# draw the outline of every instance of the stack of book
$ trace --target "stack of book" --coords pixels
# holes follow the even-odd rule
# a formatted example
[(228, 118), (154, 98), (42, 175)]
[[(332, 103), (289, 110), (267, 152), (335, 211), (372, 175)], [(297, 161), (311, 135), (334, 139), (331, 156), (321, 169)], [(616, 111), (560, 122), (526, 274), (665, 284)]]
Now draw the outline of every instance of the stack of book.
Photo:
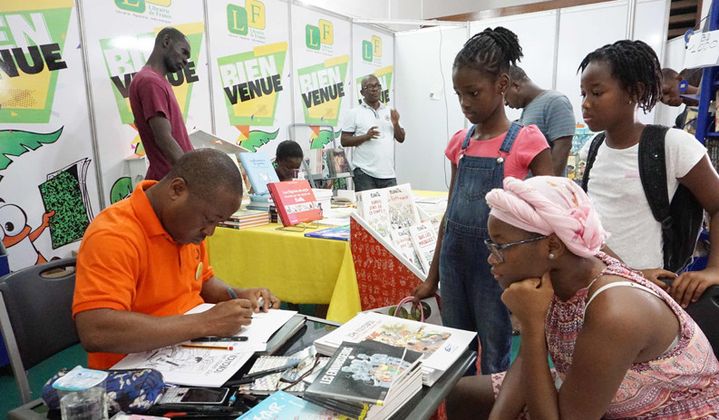
[(314, 341), (318, 353), (326, 355), (333, 355), (340, 347), (348, 342), (355, 343), (365, 340), (378, 341), (389, 345), (402, 347), (422, 353), (421, 366), (423, 383), (428, 386), (433, 385), (452, 365), (465, 351), (477, 333), (414, 321), (371, 312), (362, 312), (330, 333)]
[(240, 160), (245, 173), (249, 179), (252, 191), (249, 195), (251, 201), (247, 208), (251, 210), (256, 210), (269, 211), (273, 203), (268, 190), (268, 184), (272, 182), (280, 182), (270, 158), (262, 152), (256, 152), (254, 153), (241, 153)]
[(244, 229), (252, 227), (265, 225), (270, 223), (270, 215), (268, 211), (256, 210), (239, 210), (231, 215), (230, 219), (219, 224), (224, 227), (228, 227), (238, 229)]
[(422, 389), (422, 372), (420, 368), (421, 353), (375, 341), (368, 341), (356, 343), (345, 342), (340, 345), (333, 356), (314, 381), (305, 391), (304, 398), (316, 404), (353, 418), (378, 419), (386, 419), (398, 410)]
[(250, 203), (246, 206), (248, 210), (257, 210), (267, 212), (274, 206), (272, 199), (269, 193), (264, 194), (250, 194)]
[(343, 225), (341, 226), (336, 226), (305, 233), (304, 236), (313, 238), (328, 239), (345, 241), (349, 241), (350, 237), (350, 225)]

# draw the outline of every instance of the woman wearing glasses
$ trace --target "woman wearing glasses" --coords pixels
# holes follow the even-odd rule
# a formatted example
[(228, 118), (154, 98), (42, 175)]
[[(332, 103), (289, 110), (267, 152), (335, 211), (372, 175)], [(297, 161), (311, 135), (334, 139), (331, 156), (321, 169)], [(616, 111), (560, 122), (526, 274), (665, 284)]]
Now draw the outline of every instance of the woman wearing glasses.
[[(592, 419), (609, 418), (714, 419), (719, 417), (719, 364), (704, 334), (672, 298), (651, 282), (600, 251), (606, 235), (585, 193), (572, 181), (562, 178), (540, 176), (524, 181), (511, 178), (504, 179), (504, 190), (496, 189), (489, 192), (486, 199), (491, 209), (488, 225), (490, 239), (485, 242), (490, 252), (488, 260), (495, 278), (504, 290), (502, 300), (520, 321), (522, 340), (519, 356), (507, 372), (483, 377), (466, 377), (459, 382), (448, 399), (448, 418), (480, 418), (509, 419), (528, 415), (532, 418)], [(549, 368), (548, 355), (553, 360), (556, 370)]]

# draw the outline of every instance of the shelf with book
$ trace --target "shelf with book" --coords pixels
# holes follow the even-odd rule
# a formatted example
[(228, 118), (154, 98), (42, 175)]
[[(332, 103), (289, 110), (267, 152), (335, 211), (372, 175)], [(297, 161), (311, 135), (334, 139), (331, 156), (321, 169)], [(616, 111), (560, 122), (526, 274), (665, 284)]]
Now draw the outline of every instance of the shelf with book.
[[(357, 212), (351, 216), (351, 237), (350, 241), (357, 279), (361, 308), (365, 310), (394, 305), (412, 292), (425, 279), (433, 253), (442, 212), (427, 212), (415, 203), (415, 195), (408, 183), (390, 188), (365, 191), (358, 193)], [(442, 193), (438, 195), (435, 199), (442, 201)], [(440, 203), (432, 206), (437, 208), (442, 207)]]
[(344, 149), (340, 148), (324, 148), (322, 149), (312, 149), (308, 151), (303, 162), (303, 169), (305, 176), (315, 188), (328, 186), (330, 181), (333, 189), (347, 189), (347, 179), (352, 178), (352, 172), (347, 159)]

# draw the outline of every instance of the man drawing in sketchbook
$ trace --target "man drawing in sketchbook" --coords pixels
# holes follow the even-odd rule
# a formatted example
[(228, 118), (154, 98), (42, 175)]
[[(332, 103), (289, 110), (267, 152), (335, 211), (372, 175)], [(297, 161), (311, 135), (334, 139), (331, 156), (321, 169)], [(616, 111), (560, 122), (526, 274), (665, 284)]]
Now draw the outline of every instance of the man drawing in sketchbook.
[(394, 168), (394, 142), (404, 143), (405, 137), (405, 131), (399, 123), (399, 114), (396, 110), (391, 109), (380, 102), (382, 87), (377, 77), (373, 75), (369, 75), (362, 80), (360, 93), (364, 96), (362, 103), (349, 112), (342, 126), (341, 143), (343, 147), (354, 147), (352, 154), (351, 162), (353, 169), (353, 181), (357, 192), (371, 189), (388, 187), (397, 185)]
[[(279, 307), (279, 300), (266, 289), (245, 289), (231, 288), (215, 276), (209, 262), (204, 239), (213, 233), (216, 226), (228, 218), (239, 208), (242, 195), (242, 181), (238, 168), (228, 156), (211, 148), (185, 153), (161, 181), (144, 181), (138, 185), (130, 197), (107, 208), (97, 216), (87, 229), (78, 254), (73, 313), (81, 342), (88, 353), (88, 367), (107, 370), (126, 354), (151, 350), (203, 336), (231, 336), (250, 323), (253, 312)], [(205, 302), (217, 304), (211, 309), (197, 314), (183, 315), (186, 311)]]
[(187, 151), (193, 150), (179, 105), (170, 84), (166, 79), (167, 74), (178, 72), (186, 66), (190, 57), (190, 46), (185, 36), (175, 28), (168, 27), (161, 30), (156, 37), (153, 50), (146, 64), (133, 78), (129, 88), (129, 98), (136, 125), (149, 162), (149, 166), (145, 179), (158, 180), (167, 174), (174, 163)]

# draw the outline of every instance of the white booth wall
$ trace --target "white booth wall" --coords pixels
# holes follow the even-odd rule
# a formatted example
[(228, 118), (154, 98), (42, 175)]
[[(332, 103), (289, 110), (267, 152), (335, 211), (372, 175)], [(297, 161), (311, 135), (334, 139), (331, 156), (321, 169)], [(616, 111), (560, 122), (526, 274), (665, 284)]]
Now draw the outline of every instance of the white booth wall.
[[(1, 232), (5, 239), (31, 231), (24, 242), (17, 237), (9, 251), (11, 266), (15, 269), (46, 259), (65, 256), (77, 248), (85, 224), (103, 207), (130, 193), (128, 173), (123, 160), (136, 150), (138, 138), (122, 89), (147, 58), (155, 32), (166, 25), (176, 25), (189, 34), (193, 45), (194, 72), (175, 87), (188, 128), (215, 132), (228, 140), (244, 143), (262, 131), (276, 136), (269, 142), (258, 142), (256, 147), (272, 155), (278, 142), (289, 136), (289, 124), (330, 122), (334, 129), (324, 137), (321, 129), (302, 141), (337, 137), (342, 114), (357, 102), (356, 82), (369, 72), (380, 74), (407, 131), (407, 142), (397, 145), (396, 164), (399, 182), (411, 182), (415, 189), (448, 190), (450, 170), (443, 153), (450, 136), (467, 125), (452, 89), (451, 68), (454, 57), (470, 34), (487, 26), (504, 25), (516, 31), (525, 50), (524, 68), (540, 85), (565, 91), (579, 110), (577, 65), (585, 54), (604, 43), (626, 37), (629, 2), (625, 0), (463, 24), (395, 33), (355, 22), (351, 18), (281, 0), (231, 0), (215, 1), (175, 0), (166, 7), (152, 2), (125, 3), (106, 0), (49, 0), (39, 3), (9, 0), (0, 4), (0, 20), (16, 39), (0, 38), (0, 50), (58, 43), (66, 68), (44, 69), (39, 76), (28, 74), (8, 78), (0, 69), (0, 135), (9, 138), (29, 131), (38, 145), (17, 151), (11, 148), (0, 165), (0, 220), (9, 211), (14, 226)], [(219, 66), (226, 61), (241, 62), (244, 58), (234, 55), (280, 53), (286, 48), (269, 48), (278, 43), (287, 43), (282, 72), (283, 91), (273, 101), (253, 107), (252, 116), (264, 118), (249, 122), (234, 114), (223, 96), (226, 84)], [(335, 64), (347, 59), (343, 77), (344, 97), (334, 99), (319, 116), (304, 111), (298, 70)], [(669, 0), (637, 0), (635, 35), (662, 52)], [(231, 2), (235, 7), (264, 7), (264, 13), (246, 33), (231, 27), (224, 14)], [(79, 210), (64, 209), (66, 216), (50, 215), (51, 202), (58, 199), (51, 185), (72, 182)], [(310, 47), (306, 31), (329, 21), (335, 34)], [(366, 59), (358, 53), (367, 42), (378, 42), (382, 52)], [(12, 101), (25, 86), (39, 86), (43, 88), (29, 93), (34, 102)], [(410, 0), (390, 2), (386, 13), (410, 6)], [(684, 53), (679, 44), (671, 44), (671, 52)], [(594, 29), (596, 22), (603, 22), (602, 30)], [(41, 27), (49, 27), (49, 35), (42, 34)], [(381, 4), (374, 0), (364, 6)], [(509, 111), (513, 119), (519, 112)]]
[[(42, 49), (50, 52), (40, 60), (17, 65), (15, 59), (0, 68), (0, 200), (0, 237), (7, 246), (12, 271), (57, 257), (66, 257), (76, 250), (87, 226), (100, 209), (127, 196), (132, 190), (127, 157), (143, 152), (127, 97), (129, 83), (150, 56), (156, 34), (165, 26), (174, 26), (187, 35), (191, 47), (191, 66), (171, 77), (188, 132), (198, 129), (214, 133), (227, 140), (273, 155), (277, 144), (291, 136), (288, 128), (295, 123), (311, 124), (311, 133), (295, 139), (308, 146), (331, 144), (339, 135), (339, 121), (355, 102), (355, 81), (370, 73), (376, 73), (387, 86), (392, 86), (394, 57), (393, 34), (374, 25), (353, 23), (351, 18), (286, 0), (175, 0), (171, 2), (92, 0), (46, 0), (42, 2), (7, 0), (0, 3), (0, 49), (5, 57), (17, 48), (27, 57)], [(242, 85), (278, 76), (282, 88), (256, 95), (236, 107), (233, 101)], [(302, 100), (302, 96), (331, 88), (342, 94), (312, 95), (312, 101)], [(331, 126), (331, 130), (320, 130), (319, 126)], [(387, 98), (395, 97), (390, 89)]]
[(442, 27), (399, 33), (395, 37), (395, 60), (397, 72), (395, 91), (397, 109), (401, 116), (401, 121), (406, 130), (406, 141), (395, 147), (395, 167), (399, 183), (410, 182), (415, 189), (447, 191), (450, 180), (450, 168), (443, 156), (448, 140), (454, 132), (463, 127), (465, 120), (457, 105), (457, 100), (452, 85), (451, 62), (466, 40), (468, 33), (466, 27), (452, 28)]
[[(433, 28), (396, 33), (395, 65), (397, 70), (396, 102), (405, 126), (409, 128), (405, 143), (396, 146), (396, 170), (399, 183), (408, 182), (416, 189), (447, 190), (449, 183), (449, 168), (443, 153), (451, 135), (468, 124), (462, 114), (453, 90), (451, 77), (453, 58), (470, 35), (487, 27), (505, 26), (518, 34), (525, 57), (520, 63), (527, 74), (543, 88), (553, 88), (567, 95), (572, 104), (577, 122), (582, 123), (578, 67), (582, 59), (590, 52), (603, 45), (629, 37), (630, 1), (622, 0), (543, 12), (488, 19), (469, 23), (467, 27), (437, 29)], [(655, 49), (661, 61), (664, 54), (669, 4), (669, 0), (638, 0), (636, 4), (633, 39), (643, 40)], [(638, 117), (644, 122), (654, 122), (654, 112), (645, 115), (640, 111)], [(521, 112), (507, 108), (508, 117), (513, 119), (519, 116)]]

